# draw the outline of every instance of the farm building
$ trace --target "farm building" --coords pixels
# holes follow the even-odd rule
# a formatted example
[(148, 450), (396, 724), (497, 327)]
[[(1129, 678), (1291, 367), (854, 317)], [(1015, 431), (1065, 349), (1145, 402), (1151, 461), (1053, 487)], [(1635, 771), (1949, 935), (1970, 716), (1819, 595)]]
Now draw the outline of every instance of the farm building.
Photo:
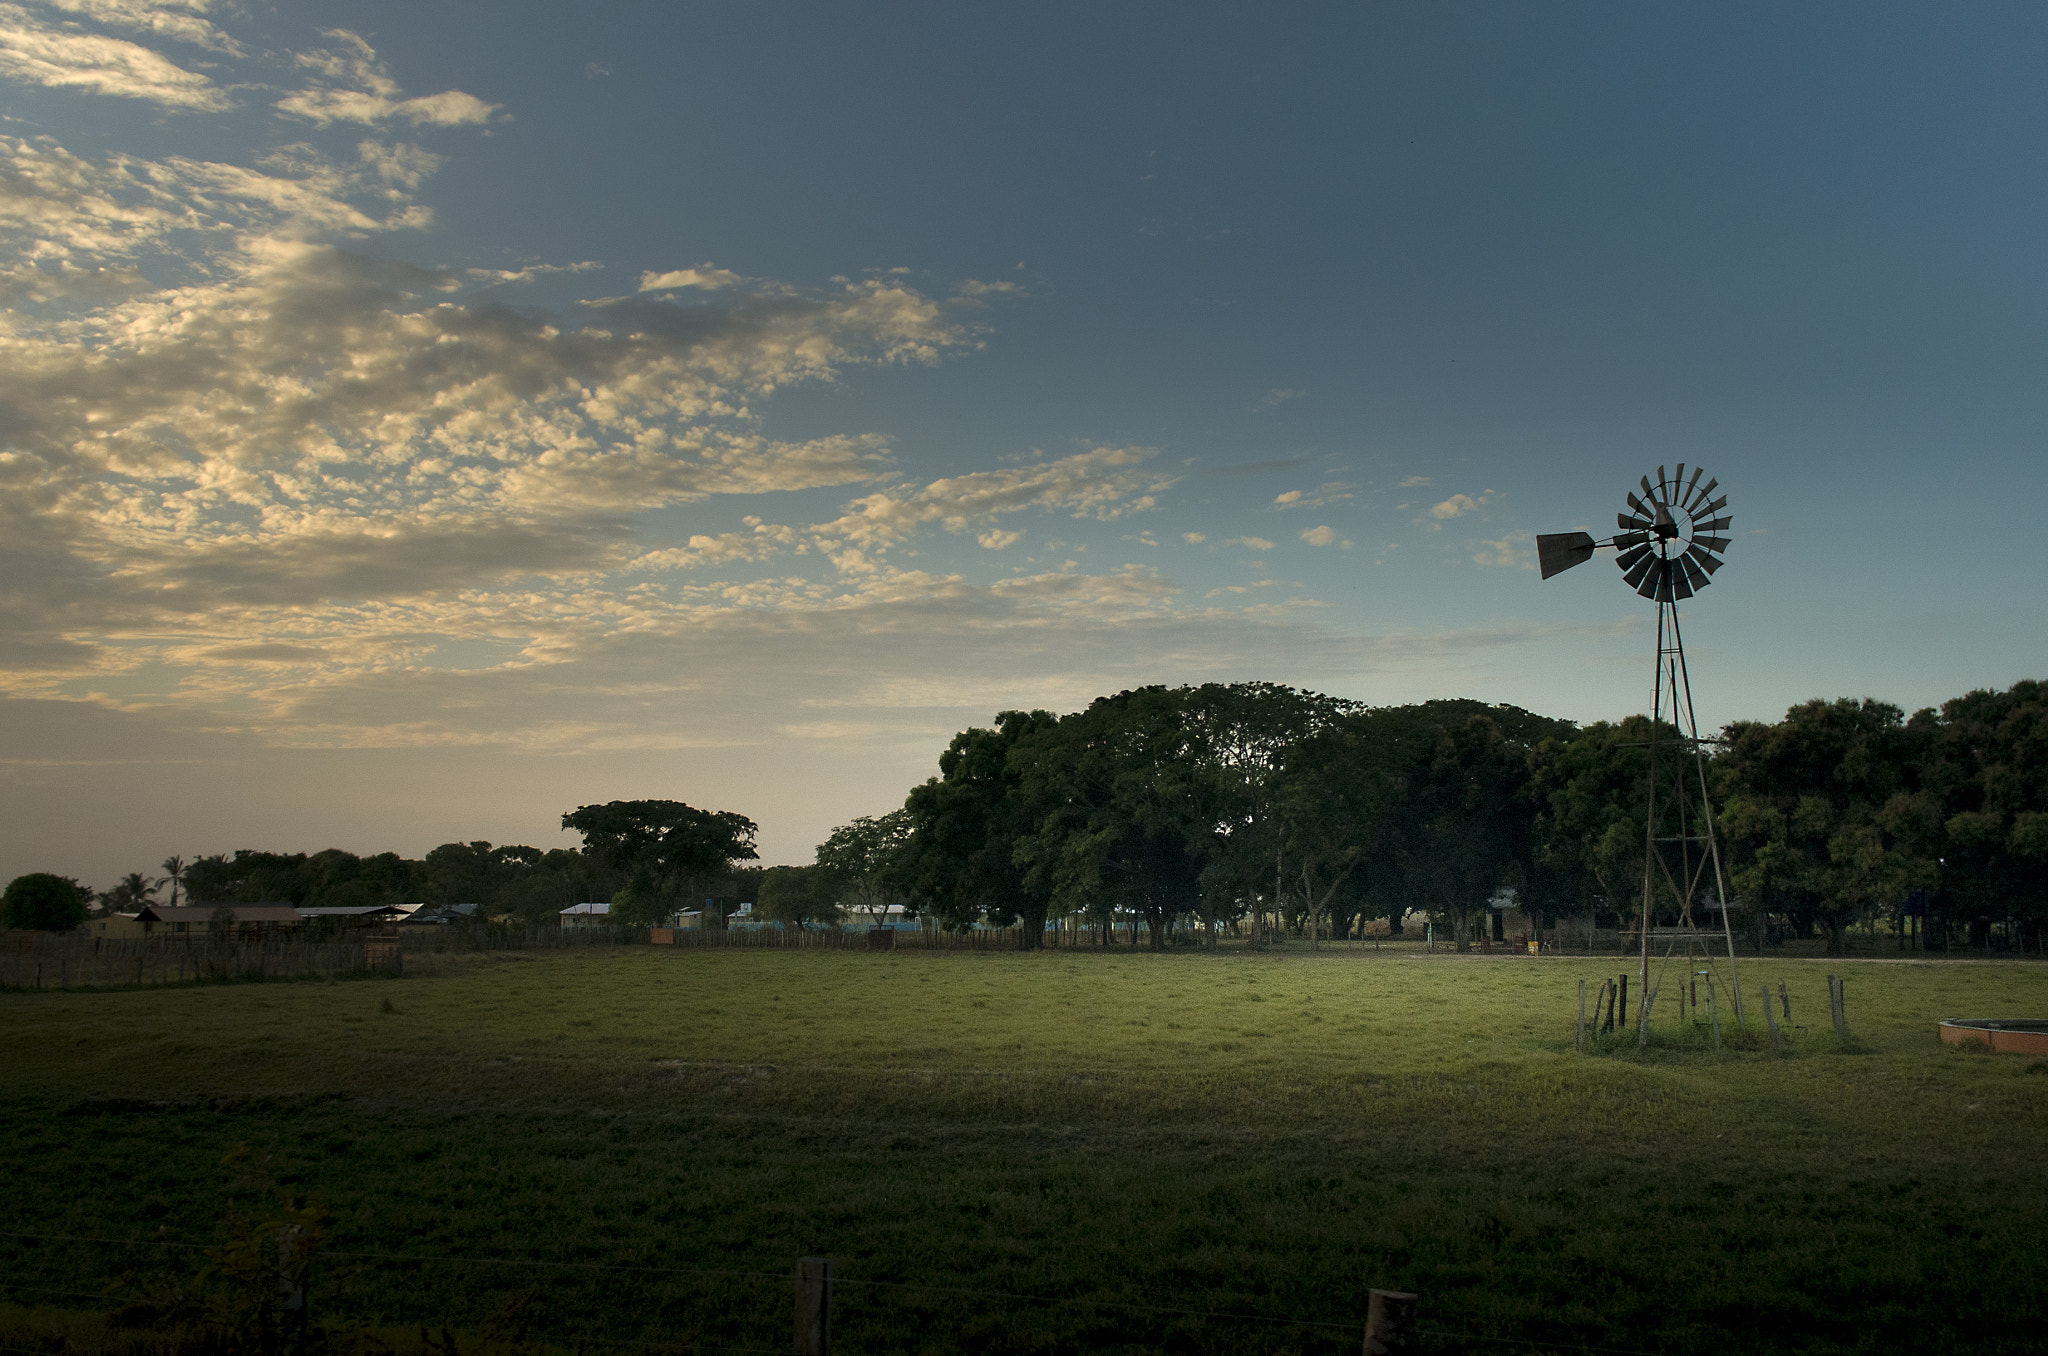
[(574, 927), (604, 926), (607, 922), (611, 904), (607, 901), (581, 903), (562, 910), (559, 916), (562, 925)]
[(288, 931), (301, 926), (304, 920), (299, 911), (288, 904), (274, 903), (209, 905), (191, 907), (147, 906), (132, 916), (146, 935), (173, 935), (206, 934), (211, 929), (216, 909), (227, 908), (233, 912), (232, 926), (239, 932), (254, 929), (269, 931)]
[(326, 928), (345, 928), (383, 926), (404, 918), (407, 912), (403, 907), (394, 905), (375, 906), (323, 906), (304, 908), (297, 911), (310, 922)]

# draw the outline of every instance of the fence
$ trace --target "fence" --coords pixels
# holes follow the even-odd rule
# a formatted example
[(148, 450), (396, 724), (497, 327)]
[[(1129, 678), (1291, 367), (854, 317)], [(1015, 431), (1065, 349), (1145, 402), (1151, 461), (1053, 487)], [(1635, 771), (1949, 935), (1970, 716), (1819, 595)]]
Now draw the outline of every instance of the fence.
[(137, 938), (104, 938), (33, 932), (9, 932), (0, 937), (0, 988), (16, 990), (149, 987), (187, 982), (337, 977), (365, 972), (370, 967), (362, 936), (316, 938), (276, 933), (253, 937), (216, 937), (201, 933)]
[[(1363, 1314), (1309, 1318), (1060, 1294), (1035, 1294), (929, 1282), (870, 1279), (840, 1274), (829, 1257), (802, 1257), (790, 1272), (339, 1250), (326, 1246), (317, 1212), (289, 1208), (277, 1218), (243, 1226), (238, 1236), (216, 1245), (162, 1237), (134, 1239), (6, 1231), (0, 1237), (13, 1251), (29, 1243), (40, 1261), (61, 1252), (74, 1269), (48, 1278), (67, 1283), (41, 1286), (41, 1267), (10, 1266), (0, 1278), (0, 1298), (36, 1315), (38, 1349), (62, 1331), (49, 1311), (82, 1300), (114, 1309), (116, 1329), (134, 1328), (140, 1315), (171, 1329), (153, 1334), (150, 1348), (238, 1349), (279, 1354), (308, 1350), (336, 1337), (369, 1337), (361, 1321), (329, 1312), (334, 1286), (320, 1287), (322, 1263), (342, 1265), (357, 1283), (386, 1270), (472, 1273), (462, 1290), (501, 1290), (535, 1273), (553, 1277), (513, 1295), (514, 1333), (488, 1321), (483, 1333), (511, 1351), (655, 1349), (706, 1352), (796, 1352), (800, 1356), (832, 1356), (843, 1317), (857, 1317), (848, 1347), (901, 1350), (910, 1331), (930, 1342), (936, 1305), (959, 1330), (948, 1335), (986, 1339), (1026, 1318), (1062, 1310), (1079, 1315), (1088, 1334), (1123, 1345), (1273, 1350), (1252, 1335), (1262, 1329), (1284, 1352), (1353, 1352), (1379, 1356), (1420, 1350), (1423, 1337), (1538, 1349), (1562, 1344), (1420, 1328), (1416, 1293), (1367, 1289)], [(633, 1294), (659, 1293), (663, 1341), (590, 1330), (589, 1314), (561, 1314), (590, 1299), (590, 1282), (608, 1282)], [(75, 1279), (90, 1254), (116, 1253), (119, 1270), (99, 1289)], [(462, 1349), (447, 1326), (435, 1340), (422, 1325), (419, 1352), (445, 1355)], [(515, 1311), (544, 1290), (555, 1301), (522, 1318)], [(18, 1312), (0, 1332), (0, 1340), (24, 1337)], [(694, 1294), (718, 1316), (708, 1325), (685, 1297)], [(191, 1268), (203, 1255), (213, 1265), (195, 1276)], [(577, 1298), (562, 1304), (566, 1284)]]

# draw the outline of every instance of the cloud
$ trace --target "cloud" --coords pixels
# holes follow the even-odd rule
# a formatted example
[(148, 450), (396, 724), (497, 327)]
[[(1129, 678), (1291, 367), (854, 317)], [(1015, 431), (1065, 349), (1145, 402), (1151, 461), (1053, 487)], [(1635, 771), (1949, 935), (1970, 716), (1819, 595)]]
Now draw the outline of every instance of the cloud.
[(1427, 485), (1432, 482), (1433, 477), (1417, 475), (1402, 478), (1398, 483), (1401, 488), (1408, 488)]
[(19, 6), (0, 4), (0, 76), (22, 83), (148, 101), (170, 109), (186, 111), (220, 111), (232, 106), (229, 98), (207, 76), (180, 66), (159, 54), (129, 41), (45, 23)]
[(1063, 513), (1072, 517), (1109, 521), (1154, 507), (1157, 495), (1176, 480), (1143, 467), (1156, 454), (1154, 448), (1106, 447), (1050, 461), (935, 480), (919, 488), (899, 487), (856, 499), (839, 518), (812, 526), (822, 548), (843, 571), (874, 571), (879, 554), (908, 539), (926, 525), (935, 524), (959, 534), (998, 515), (1029, 509)]
[(136, 30), (233, 56), (244, 56), (244, 49), (200, 16), (213, 9), (208, 0), (41, 0), (43, 6), (110, 26)]
[(1300, 539), (1311, 546), (1324, 547), (1336, 544), (1342, 549), (1350, 549), (1354, 543), (1347, 539), (1341, 539), (1334, 529), (1326, 525), (1302, 529), (1298, 535)]
[(1495, 493), (1488, 489), (1477, 496), (1458, 493), (1432, 506), (1425, 517), (1416, 518), (1416, 524), (1432, 531), (1440, 530), (1444, 523), (1471, 514), (1480, 512), (1495, 499)]
[(419, 125), (453, 126), (486, 124), (501, 107), (456, 89), (414, 98), (401, 98), (402, 92), (372, 47), (357, 34), (345, 29), (322, 30), (334, 46), (296, 54), (297, 64), (330, 82), (293, 93), (275, 103), (277, 110), (324, 126), (337, 122), (372, 124), (397, 120)]
[(1207, 541), (1206, 534), (1199, 532), (1185, 532), (1180, 535), (1183, 542), (1192, 545), (1199, 545)]
[(1275, 542), (1254, 536), (1240, 536), (1227, 539), (1220, 544), (1227, 546), (1242, 546), (1252, 551), (1263, 552), (1272, 551), (1275, 547)]
[(1280, 493), (1273, 501), (1274, 507), (1282, 509), (1313, 507), (1318, 507), (1355, 498), (1355, 489), (1347, 483), (1326, 482), (1312, 491), (1292, 490)]
[(644, 272), (639, 276), (638, 291), (672, 290), (692, 288), (714, 290), (737, 284), (740, 280), (739, 275), (707, 263), (698, 267), (658, 273), (651, 271)]
[(1276, 387), (1268, 390), (1259, 403), (1264, 408), (1273, 408), (1303, 397), (1307, 394), (1304, 390)]
[(1533, 558), (1533, 552), (1524, 548), (1512, 537), (1496, 540), (1482, 541), (1480, 550), (1473, 555), (1474, 562), (1483, 566), (1501, 566), (1532, 570), (1536, 568)]
[(977, 535), (976, 539), (979, 545), (989, 550), (1002, 550), (1022, 540), (1025, 534), (1021, 531), (992, 529)]

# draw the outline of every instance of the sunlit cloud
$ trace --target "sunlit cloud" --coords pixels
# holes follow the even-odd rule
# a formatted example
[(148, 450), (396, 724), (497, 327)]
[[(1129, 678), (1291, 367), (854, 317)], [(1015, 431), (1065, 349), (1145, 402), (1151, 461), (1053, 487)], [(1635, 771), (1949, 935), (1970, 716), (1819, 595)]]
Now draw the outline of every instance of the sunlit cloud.
[(392, 121), (435, 126), (477, 125), (489, 122), (501, 107), (456, 89), (407, 99), (371, 46), (358, 35), (346, 29), (323, 30), (332, 47), (296, 54), (297, 65), (323, 81), (275, 102), (277, 110), (324, 126), (336, 122), (371, 124)]

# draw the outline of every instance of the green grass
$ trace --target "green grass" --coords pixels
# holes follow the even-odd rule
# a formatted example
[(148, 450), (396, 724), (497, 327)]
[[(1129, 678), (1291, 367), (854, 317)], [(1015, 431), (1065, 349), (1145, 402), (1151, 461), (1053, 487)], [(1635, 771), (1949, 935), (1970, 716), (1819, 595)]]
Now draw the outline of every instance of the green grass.
[[(393, 1328), (444, 1324), (569, 1347), (684, 1342), (786, 1351), (793, 1260), (827, 1254), (848, 1283), (837, 1292), (841, 1351), (1355, 1351), (1370, 1286), (1418, 1290), (1433, 1350), (1492, 1349), (1474, 1336), (1667, 1352), (1894, 1350), (2034, 1350), (2048, 1313), (2048, 1062), (1941, 1047), (1939, 1016), (2048, 1014), (2048, 969), (2022, 962), (1835, 963), (1746, 959), (1745, 988), (1787, 981), (1797, 1022), (1782, 1056), (1733, 1032), (1718, 1055), (1660, 999), (1650, 1051), (1572, 1052), (1576, 982), (1617, 974), (1624, 961), (1358, 954), (916, 954), (630, 950), (438, 959), (439, 971), (393, 980), (0, 996), (0, 1140), (15, 1168), (1, 1219), (12, 1233), (217, 1244), (294, 1192), (332, 1216), (315, 1301), (325, 1315)], [(193, 1250), (0, 1237), (1, 1272), (17, 1303), (91, 1308), (49, 1292), (128, 1295), (162, 1288), (196, 1264)], [(1827, 1022), (1824, 974), (1846, 972), (1852, 1040), (1839, 1047)], [(1253, 1315), (1287, 1322), (1205, 1318), (1114, 1305)], [(368, 1253), (518, 1262), (392, 1262)], [(1053, 1305), (941, 1288), (1091, 1301)]]

